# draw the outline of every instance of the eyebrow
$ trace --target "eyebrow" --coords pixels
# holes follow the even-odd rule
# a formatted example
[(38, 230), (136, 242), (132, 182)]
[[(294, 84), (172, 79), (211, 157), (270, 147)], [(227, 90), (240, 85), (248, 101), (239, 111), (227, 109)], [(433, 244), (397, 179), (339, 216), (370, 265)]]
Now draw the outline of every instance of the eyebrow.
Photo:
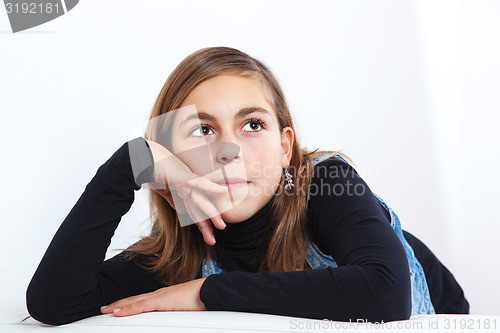
[[(234, 118), (237, 119), (242, 118), (252, 113), (257, 112), (263, 113), (268, 115), (271, 116), (271, 113), (267, 110), (263, 108), (259, 107), (248, 107), (240, 110), (235, 114)], [(202, 120), (213, 121), (215, 120), (215, 116), (212, 114), (203, 111), (199, 111), (201, 112), (191, 114), (187, 116), (184, 120), (181, 121), (180, 126), (181, 126), (186, 122), (192, 119), (198, 119)]]

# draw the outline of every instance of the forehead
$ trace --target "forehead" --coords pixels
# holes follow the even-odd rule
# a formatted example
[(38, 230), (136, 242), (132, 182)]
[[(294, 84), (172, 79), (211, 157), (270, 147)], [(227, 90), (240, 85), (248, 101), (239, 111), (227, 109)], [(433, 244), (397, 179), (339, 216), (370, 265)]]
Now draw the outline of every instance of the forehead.
[(244, 76), (236, 74), (222, 74), (207, 80), (198, 85), (186, 98), (183, 102), (181, 106), (185, 106), (195, 104), (197, 110), (209, 111), (213, 113), (228, 113), (233, 114), (243, 108), (251, 106), (261, 107), (274, 114), (269, 89), (262, 79), (255, 77)]

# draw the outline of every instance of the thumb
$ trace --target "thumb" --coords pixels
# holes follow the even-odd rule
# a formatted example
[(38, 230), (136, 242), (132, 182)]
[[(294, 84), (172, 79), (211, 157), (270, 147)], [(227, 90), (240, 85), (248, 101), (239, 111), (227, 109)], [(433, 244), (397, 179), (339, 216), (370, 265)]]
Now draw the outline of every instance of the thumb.
[(179, 213), (182, 214), (186, 213), (187, 211), (183, 202), (183, 198), (182, 200), (175, 191), (165, 190), (154, 190), (157, 192), (163, 197), (165, 198), (171, 207)]

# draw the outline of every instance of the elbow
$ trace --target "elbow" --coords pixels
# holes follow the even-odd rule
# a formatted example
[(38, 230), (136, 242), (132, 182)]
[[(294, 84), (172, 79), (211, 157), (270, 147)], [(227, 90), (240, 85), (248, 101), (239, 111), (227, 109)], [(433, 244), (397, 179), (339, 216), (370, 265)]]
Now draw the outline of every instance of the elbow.
[(42, 293), (38, 291), (30, 285), (27, 290), (26, 295), (26, 303), (27, 309), (31, 317), (36, 320), (40, 322), (45, 324), (57, 326), (62, 325), (68, 323), (54, 308), (53, 304), (49, 304), (47, 298)]
[(411, 284), (409, 276), (407, 277), (399, 279), (398, 283), (394, 283), (380, 291), (382, 292), (377, 299), (375, 306), (380, 310), (375, 321), (380, 322), (384, 322), (404, 320), (409, 320), (412, 310), (411, 288)]
[(379, 296), (378, 299), (371, 302), (369, 314), (361, 317), (368, 322), (377, 323), (384, 323), (394, 321), (408, 320), (411, 315), (411, 298), (396, 291), (388, 293), (383, 296)]
[(71, 323), (80, 319), (91, 316), (93, 313), (87, 313), (78, 307), (73, 306), (66, 304), (65, 306), (62, 301), (56, 300), (48, 294), (29, 286), (26, 293), (26, 304), (28, 312), (32, 318), (44, 324), (55, 326), (58, 326)]
[(412, 307), (411, 298), (411, 292), (402, 292), (399, 290), (393, 290), (379, 305), (382, 310), (380, 314), (379, 322), (383, 321), (384, 322), (406, 320), (410, 319)]
[(42, 323), (50, 325), (61, 325), (60, 321), (52, 315), (53, 311), (51, 311), (49, 307), (43, 305), (38, 301), (36, 297), (34, 297), (27, 292), (26, 299), (26, 304), (28, 312), (32, 318)]
[(365, 303), (362, 305), (358, 302), (355, 303), (362, 312), (358, 314), (358, 318), (363, 318), (365, 321), (377, 323), (405, 320), (410, 319), (412, 308), (411, 281), (409, 269), (395, 269), (387, 265), (371, 267), (366, 269), (367, 274), (365, 280), (367, 284), (360, 284), (363, 286), (360, 291), (364, 296)]
[(58, 326), (70, 323), (67, 319), (62, 316), (58, 315), (53, 311), (43, 306), (32, 305), (31, 306), (29, 302), (27, 306), (29, 313), (31, 317), (41, 323), (54, 326)]

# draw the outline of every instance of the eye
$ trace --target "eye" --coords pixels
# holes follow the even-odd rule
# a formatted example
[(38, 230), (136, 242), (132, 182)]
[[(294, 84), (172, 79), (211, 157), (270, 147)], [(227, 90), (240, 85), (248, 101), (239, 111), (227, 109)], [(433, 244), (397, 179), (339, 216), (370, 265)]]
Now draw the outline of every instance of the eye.
[[(192, 136), (196, 137), (200, 137), (204, 136), (209, 135), (208, 131), (212, 130), (206, 125), (200, 125), (202, 126), (197, 126), (197, 127), (190, 131), (189, 135)], [(202, 134), (200, 135), (195, 135), (195, 133)]]
[[(263, 129), (265, 128), (264, 125), (264, 124), (260, 119), (252, 118), (247, 122), (243, 128), (247, 127), (248, 124), (249, 126), (249, 132), (258, 132)], [(259, 128), (260, 126), (260, 130)]]

